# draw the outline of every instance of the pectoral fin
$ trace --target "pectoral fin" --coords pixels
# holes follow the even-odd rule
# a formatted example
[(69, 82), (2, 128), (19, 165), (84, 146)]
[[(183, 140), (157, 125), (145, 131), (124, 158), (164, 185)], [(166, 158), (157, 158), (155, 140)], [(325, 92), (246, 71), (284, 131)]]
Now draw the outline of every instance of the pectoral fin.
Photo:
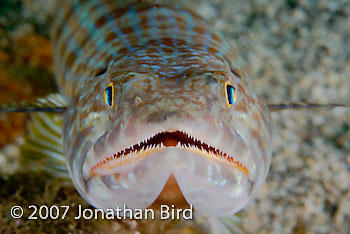
[[(34, 171), (41, 171), (53, 176), (54, 177), (70, 180), (70, 179), (66, 165), (63, 149), (62, 126), (63, 117), (60, 113), (38, 112), (30, 113), (31, 119), (28, 124), (28, 133), (25, 137), (25, 142), (20, 147), (22, 159), (22, 165), (27, 168)], [(47, 105), (51, 106), (60, 105), (65, 106), (66, 104), (62, 96), (58, 94), (52, 94), (39, 100), (40, 105)]]

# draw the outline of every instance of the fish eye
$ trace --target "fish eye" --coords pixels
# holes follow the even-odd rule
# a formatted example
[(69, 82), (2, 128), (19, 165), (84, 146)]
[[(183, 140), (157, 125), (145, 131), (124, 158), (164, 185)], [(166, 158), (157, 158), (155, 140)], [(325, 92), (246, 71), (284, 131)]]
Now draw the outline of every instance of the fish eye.
[(228, 82), (226, 82), (225, 86), (225, 90), (227, 101), (228, 106), (230, 107), (236, 102), (237, 98), (237, 93), (235, 88)]
[(104, 94), (104, 98), (105, 102), (111, 109), (113, 108), (114, 92), (114, 88), (113, 83), (109, 83), (108, 87), (105, 89)]

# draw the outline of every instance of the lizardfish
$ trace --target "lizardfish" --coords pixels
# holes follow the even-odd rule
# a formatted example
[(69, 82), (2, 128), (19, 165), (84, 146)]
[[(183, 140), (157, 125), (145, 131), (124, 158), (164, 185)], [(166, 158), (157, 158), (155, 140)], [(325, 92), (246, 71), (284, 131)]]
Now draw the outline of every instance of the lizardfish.
[[(272, 151), (272, 129), (270, 109), (303, 107), (303, 105), (266, 105), (254, 91), (250, 80), (241, 67), (242, 60), (225, 38), (206, 21), (191, 11), (180, 6), (159, 1), (115, 0), (91, 0), (79, 1), (61, 1), (52, 28), (52, 41), (54, 49), (54, 71), (62, 99), (55, 101), (53, 96), (46, 101), (42, 100), (38, 108), (30, 108), (26, 110), (64, 111), (61, 130), (43, 131), (47, 139), (54, 139), (55, 150), (44, 152), (53, 158), (59, 157), (61, 147), (73, 183), (83, 198), (96, 208), (109, 209), (126, 206), (130, 208), (148, 208), (166, 204), (181, 207), (192, 205), (197, 214), (209, 218), (213, 233), (230, 232), (230, 228), (220, 224), (220, 217), (230, 217), (242, 209), (253, 199), (264, 182), (270, 166)], [(46, 104), (57, 104), (68, 103), (64, 108), (42, 107)], [(62, 123), (53, 119), (46, 121), (56, 126)], [(49, 128), (50, 124), (35, 125)], [(322, 105), (305, 105), (309, 107), (318, 107)], [(59, 143), (62, 134), (63, 146)]]

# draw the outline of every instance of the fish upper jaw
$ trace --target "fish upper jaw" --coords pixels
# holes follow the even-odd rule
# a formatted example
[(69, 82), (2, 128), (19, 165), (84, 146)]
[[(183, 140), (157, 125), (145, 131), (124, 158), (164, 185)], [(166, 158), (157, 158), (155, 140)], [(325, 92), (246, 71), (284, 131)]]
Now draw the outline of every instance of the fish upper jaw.
[(211, 126), (206, 123), (197, 123), (174, 123), (166, 125), (162, 124), (155, 124), (143, 125), (131, 124), (127, 126), (119, 124), (111, 131), (98, 139), (95, 144), (89, 151), (83, 165), (83, 175), (86, 180), (92, 176), (104, 176), (127, 173), (133, 169), (139, 161), (151, 157), (153, 153), (160, 151), (165, 151), (170, 148), (178, 148), (184, 151), (191, 151), (217, 162), (229, 165), (233, 168), (241, 171), (248, 176), (250, 180), (254, 180), (256, 175), (255, 170), (255, 166), (252, 153), (248, 150), (247, 146), (241, 137), (236, 132), (224, 131), (213, 125)]

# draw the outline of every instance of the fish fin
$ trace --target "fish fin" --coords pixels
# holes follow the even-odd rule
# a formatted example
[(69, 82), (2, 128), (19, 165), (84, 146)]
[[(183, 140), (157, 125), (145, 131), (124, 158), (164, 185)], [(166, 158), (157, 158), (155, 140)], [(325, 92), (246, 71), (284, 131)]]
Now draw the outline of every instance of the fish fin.
[(44, 97), (39, 98), (33, 102), (23, 101), (25, 102), (6, 104), (1, 104), (0, 107), (0, 113), (26, 112), (50, 112), (57, 113), (64, 112), (66, 109), (67, 103), (63, 96), (57, 93), (53, 93), (55, 94), (50, 94)]
[(231, 216), (224, 217), (218, 218), (208, 218), (209, 223), (211, 231), (212, 234), (241, 234), (245, 233), (242, 227), (242, 223), (241, 218), (237, 215), (233, 215)]
[(280, 111), (290, 109), (313, 109), (326, 108), (345, 107), (349, 108), (350, 106), (342, 104), (324, 104), (306, 103), (292, 103), (288, 104), (269, 104), (267, 105), (270, 111)]
[[(66, 165), (63, 149), (62, 128), (63, 117), (60, 113), (38, 112), (30, 113), (31, 119), (28, 124), (28, 133), (24, 138), (24, 142), (20, 147), (21, 154), (22, 158), (21, 162), (23, 166), (33, 171), (42, 172), (56, 178), (60, 178), (66, 180), (71, 180)], [(43, 104), (65, 104), (62, 99), (62, 96), (54, 94), (50, 94), (47, 98), (42, 99)]]

